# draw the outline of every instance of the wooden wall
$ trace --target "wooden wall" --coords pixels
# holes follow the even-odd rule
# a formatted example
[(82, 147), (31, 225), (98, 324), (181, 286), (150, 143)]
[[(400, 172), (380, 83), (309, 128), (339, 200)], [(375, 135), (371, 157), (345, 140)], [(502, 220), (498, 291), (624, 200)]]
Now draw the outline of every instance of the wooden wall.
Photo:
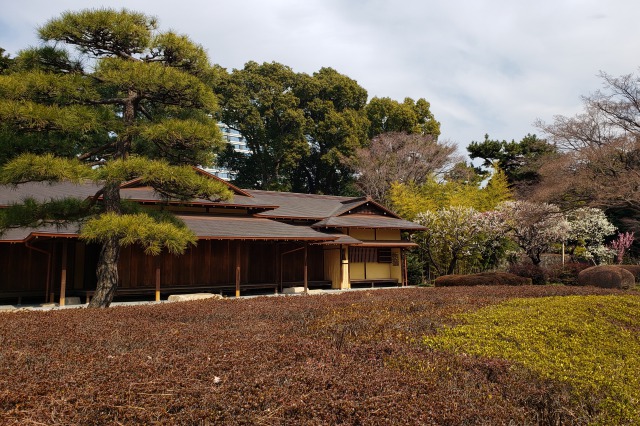
[[(304, 251), (301, 250), (281, 256), (282, 253), (301, 247), (304, 243), (288, 243), (203, 240), (198, 242), (198, 246), (188, 249), (183, 255), (177, 256), (164, 253), (159, 256), (148, 256), (138, 247), (127, 247), (122, 250), (119, 266), (120, 288), (142, 288), (155, 286), (155, 268), (159, 265), (161, 272), (161, 287), (190, 286), (214, 286), (229, 285), (235, 283), (236, 254), (239, 246), (241, 273), (241, 284), (276, 283), (280, 280), (280, 268), (282, 267), (282, 278), (284, 282), (297, 282), (303, 280)], [(324, 261), (321, 247), (308, 245), (308, 280), (322, 280), (324, 276)]]
[[(198, 246), (188, 249), (181, 257), (164, 253), (159, 256), (148, 256), (137, 246), (122, 248), (119, 264), (120, 288), (155, 288), (155, 271), (159, 266), (161, 275), (161, 287), (194, 286), (226, 286), (235, 284), (236, 253), (239, 247), (241, 274), (241, 284), (278, 283), (282, 275), (283, 282), (302, 282), (304, 278), (304, 250), (299, 250), (283, 255), (281, 254), (304, 246), (303, 242), (221, 241), (199, 241)], [(100, 249), (98, 245), (88, 245), (73, 239), (52, 239), (33, 243), (37, 247), (52, 254), (50, 264), (46, 254), (28, 248), (23, 244), (0, 244), (0, 293), (9, 291), (42, 292), (43, 302), (46, 298), (46, 282), (48, 265), (50, 281), (49, 293), (59, 294), (63, 264), (63, 252), (66, 244), (66, 288), (68, 293), (74, 290), (91, 290), (96, 288), (96, 270)], [(324, 279), (324, 254), (321, 246), (307, 245), (308, 281), (319, 281)]]

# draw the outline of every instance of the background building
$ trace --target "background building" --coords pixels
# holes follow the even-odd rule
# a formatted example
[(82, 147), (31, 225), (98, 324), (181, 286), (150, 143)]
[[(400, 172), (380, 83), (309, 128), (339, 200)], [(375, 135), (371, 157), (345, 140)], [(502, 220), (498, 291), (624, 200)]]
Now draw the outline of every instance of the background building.
[[(250, 151), (247, 146), (246, 141), (242, 135), (236, 130), (231, 128), (223, 123), (217, 123), (223, 135), (223, 139), (232, 146), (235, 151), (248, 155)], [(235, 178), (235, 174), (236, 172), (223, 167), (214, 166), (212, 167), (204, 167), (204, 170), (226, 181), (229, 181)]]

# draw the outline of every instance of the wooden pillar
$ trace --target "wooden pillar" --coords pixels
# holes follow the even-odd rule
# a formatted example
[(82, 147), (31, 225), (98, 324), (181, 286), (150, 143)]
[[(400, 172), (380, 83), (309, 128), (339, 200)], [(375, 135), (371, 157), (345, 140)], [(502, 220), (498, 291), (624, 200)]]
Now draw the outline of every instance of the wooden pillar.
[(407, 262), (407, 258), (405, 250), (401, 249), (400, 250), (402, 260), (401, 264), (403, 267), (402, 275), (403, 277), (403, 286), (408, 286), (408, 275)]
[(61, 280), (59, 306), (65, 306), (66, 291), (67, 277), (67, 268), (68, 246), (68, 242), (65, 240), (63, 243), (62, 259)]
[(241, 251), (240, 242), (239, 240), (236, 244), (236, 258), (235, 265), (236, 263), (235, 282), (235, 297), (240, 297), (240, 290), (241, 268), (241, 255), (240, 257)]
[(308, 293), (308, 244), (309, 243), (305, 242), (304, 249), (304, 279), (304, 290), (305, 294)]
[(160, 293), (161, 285), (161, 279), (160, 262), (159, 257), (157, 261), (156, 259), (155, 280), (155, 299), (158, 303), (161, 299)]
[(57, 263), (59, 255), (58, 256), (59, 251), (57, 249), (57, 244), (54, 239), (54, 241), (51, 245), (52, 254), (52, 258), (50, 266), (50, 275), (49, 273), (50, 281), (48, 287), (49, 294), (47, 298), (47, 303), (54, 303), (55, 299), (54, 298), (55, 294), (54, 292), (55, 278), (55, 273), (56, 269), (55, 266)]

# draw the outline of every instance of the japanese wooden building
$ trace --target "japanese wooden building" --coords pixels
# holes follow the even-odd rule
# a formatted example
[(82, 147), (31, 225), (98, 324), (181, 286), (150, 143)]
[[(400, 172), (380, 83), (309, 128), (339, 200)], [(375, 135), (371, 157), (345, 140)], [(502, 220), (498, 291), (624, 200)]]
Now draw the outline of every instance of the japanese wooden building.
[[(184, 292), (226, 292), (232, 294), (258, 288), (272, 288), (275, 292), (294, 286), (347, 289), (353, 286), (381, 283), (406, 285), (406, 268), (403, 250), (416, 245), (402, 238), (403, 232), (422, 230), (422, 226), (401, 219), (394, 213), (367, 197), (360, 198), (290, 193), (240, 189), (226, 182), (234, 194), (232, 200), (219, 202), (199, 200), (166, 203), (150, 188), (133, 181), (122, 185), (121, 195), (150, 209), (167, 209), (176, 214), (197, 235), (198, 243), (179, 256), (164, 253), (158, 256), (149, 256), (136, 246), (124, 247), (119, 261), (119, 285), (116, 297), (147, 294), (158, 301), (162, 295)], [(30, 229), (10, 229), (0, 235), (0, 300), (28, 298), (33, 301), (59, 301), (64, 305), (65, 297), (74, 296), (90, 297), (96, 286), (96, 268), (100, 246), (79, 241), (79, 225), (49, 226)], [(68, 183), (49, 184), (34, 183), (20, 185), (16, 188), (0, 187), (0, 209), (28, 197), (43, 201), (71, 195), (83, 198), (93, 196), (99, 188), (93, 184), (76, 185)]]

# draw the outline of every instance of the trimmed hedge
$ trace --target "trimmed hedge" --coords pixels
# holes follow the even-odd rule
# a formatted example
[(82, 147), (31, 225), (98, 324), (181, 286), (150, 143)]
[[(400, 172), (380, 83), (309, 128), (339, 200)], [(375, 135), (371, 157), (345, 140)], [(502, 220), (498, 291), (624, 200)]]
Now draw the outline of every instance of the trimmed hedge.
[(607, 288), (627, 289), (635, 285), (635, 278), (633, 274), (627, 270), (618, 266), (608, 265), (601, 265), (599, 266), (594, 266), (581, 271), (578, 275), (578, 285), (583, 286), (591, 286)]
[(514, 274), (503, 272), (486, 272), (482, 273), (465, 275), (447, 275), (436, 278), (434, 286), (439, 287), (468, 286), (507, 285), (515, 286), (522, 285), (531, 285), (532, 281), (531, 278), (520, 277)]
[(636, 283), (640, 282), (640, 265), (617, 265), (617, 266), (626, 270), (630, 272), (634, 275)]

